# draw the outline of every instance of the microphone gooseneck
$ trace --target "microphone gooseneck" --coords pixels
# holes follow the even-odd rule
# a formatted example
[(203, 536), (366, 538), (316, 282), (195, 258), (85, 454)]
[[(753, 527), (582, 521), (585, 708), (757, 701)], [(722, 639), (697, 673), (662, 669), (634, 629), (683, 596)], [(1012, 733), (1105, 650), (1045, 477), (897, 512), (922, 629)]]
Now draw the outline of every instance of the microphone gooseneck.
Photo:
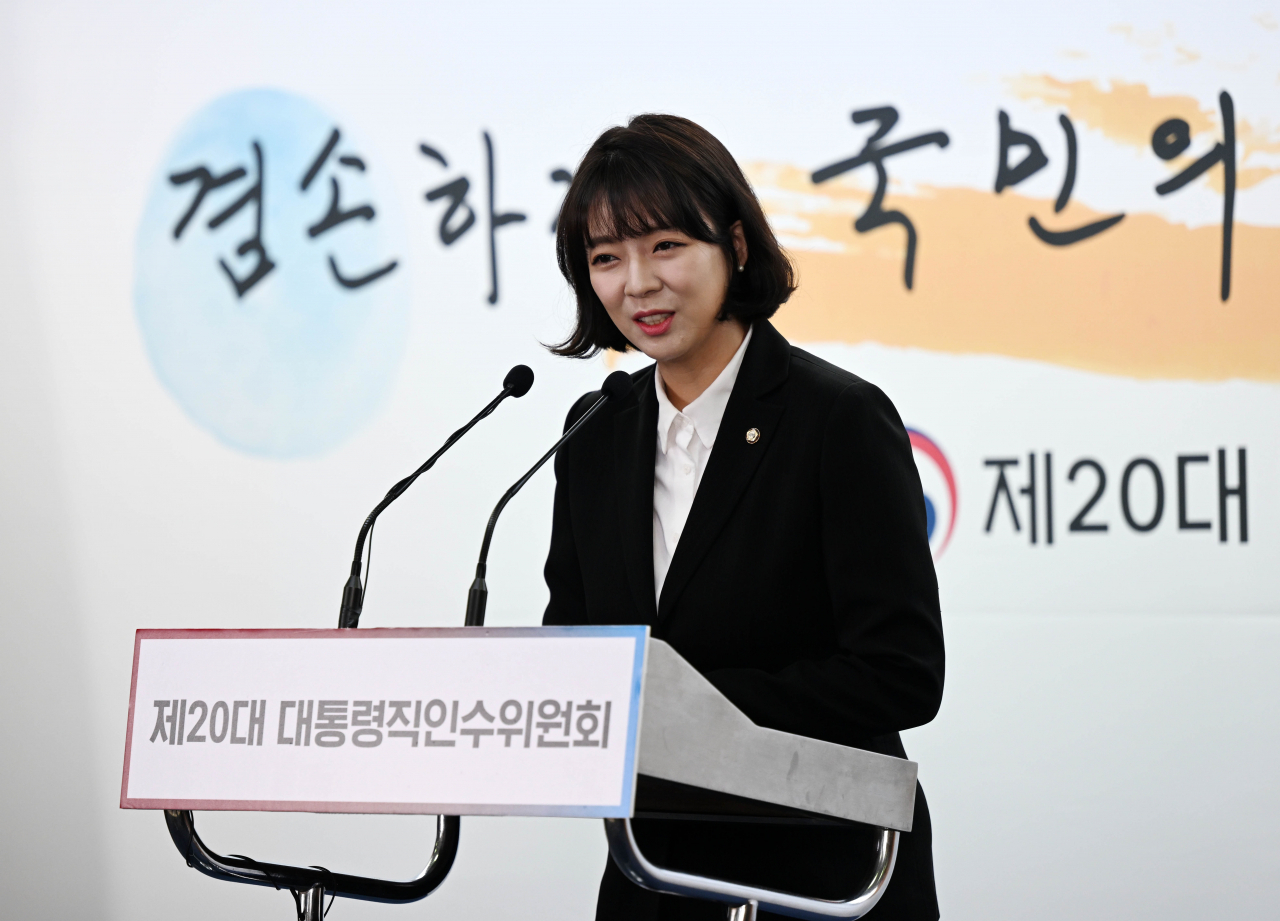
[(532, 468), (504, 493), (492, 512), (487, 524), (473, 582), (469, 590), (465, 626), (483, 626), (487, 601), (488, 591), (485, 579), (487, 571), (487, 559), (497, 519), (508, 503), (525, 484), (607, 401), (624, 397), (632, 388), (631, 377), (622, 371), (615, 371), (607, 377), (601, 388), (601, 395), (564, 433), (560, 439), (537, 462)]
[(338, 627), (357, 628), (362, 610), (365, 588), (361, 581), (361, 570), (366, 540), (370, 537), (376, 519), (386, 508), (409, 488), (418, 477), (433, 467), (437, 460), (475, 425), (493, 412), (506, 397), (521, 397), (528, 392), (534, 381), (534, 372), (527, 365), (517, 365), (510, 370), (504, 379), (502, 391), (464, 426), (452, 434), (442, 447), (414, 472), (394, 485), (366, 518), (358, 535), (349, 578), (344, 586)]

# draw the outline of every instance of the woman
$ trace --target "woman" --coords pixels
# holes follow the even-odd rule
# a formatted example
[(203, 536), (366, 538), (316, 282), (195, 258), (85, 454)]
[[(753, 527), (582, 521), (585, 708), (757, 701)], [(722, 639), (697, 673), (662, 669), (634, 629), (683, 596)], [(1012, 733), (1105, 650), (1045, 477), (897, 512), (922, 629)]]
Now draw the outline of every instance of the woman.
[[(595, 416), (559, 454), (552, 540), (544, 574), (551, 593), (544, 624), (648, 624), (758, 725), (905, 758), (898, 731), (931, 721), (941, 701), (944, 659), (940, 614), (921, 489), (905, 430), (891, 402), (876, 387), (787, 343), (767, 320), (794, 290), (793, 272), (742, 172), (725, 148), (703, 128), (677, 116), (645, 115), (603, 133), (586, 155), (565, 198), (557, 230), (557, 260), (577, 299), (577, 326), (556, 353), (584, 358), (602, 349), (638, 349), (656, 362), (633, 376), (632, 393)], [(647, 857), (667, 866), (828, 898), (849, 897), (872, 856), (866, 828), (638, 820), (635, 830)], [(913, 832), (903, 835), (894, 876), (874, 918), (936, 920), (928, 807), (918, 789)], [(610, 860), (601, 883), (598, 919), (722, 919), (723, 905), (650, 893), (628, 882)], [(570, 410), (572, 423), (595, 398), (588, 393)]]

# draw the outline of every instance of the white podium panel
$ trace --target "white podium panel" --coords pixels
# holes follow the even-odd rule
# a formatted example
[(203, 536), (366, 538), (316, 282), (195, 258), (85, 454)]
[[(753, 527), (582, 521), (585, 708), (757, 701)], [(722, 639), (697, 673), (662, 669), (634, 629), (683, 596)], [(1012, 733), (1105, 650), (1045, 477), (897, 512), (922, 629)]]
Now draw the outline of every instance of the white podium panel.
[(627, 817), (633, 813), (640, 706), (648, 633), (646, 627), (573, 627), (569, 628), (368, 628), (343, 630), (137, 630), (121, 800), (122, 808), (169, 809)]

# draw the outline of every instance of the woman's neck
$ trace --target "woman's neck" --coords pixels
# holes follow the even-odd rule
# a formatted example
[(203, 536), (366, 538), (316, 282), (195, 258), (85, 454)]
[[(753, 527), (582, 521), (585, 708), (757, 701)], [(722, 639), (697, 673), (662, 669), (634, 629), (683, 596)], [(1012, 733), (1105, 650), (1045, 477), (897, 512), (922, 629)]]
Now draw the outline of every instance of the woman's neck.
[(718, 323), (696, 351), (686, 353), (675, 359), (657, 362), (661, 381), (668, 398), (677, 410), (682, 410), (700, 396), (717, 378), (732, 359), (746, 336), (746, 326), (735, 317)]

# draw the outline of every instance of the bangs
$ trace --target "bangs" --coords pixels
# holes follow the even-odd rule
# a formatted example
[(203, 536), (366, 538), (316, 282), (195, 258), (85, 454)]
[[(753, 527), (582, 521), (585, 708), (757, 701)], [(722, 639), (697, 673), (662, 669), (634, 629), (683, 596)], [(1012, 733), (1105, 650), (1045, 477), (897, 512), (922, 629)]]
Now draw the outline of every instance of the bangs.
[(585, 177), (574, 205), (575, 217), (586, 247), (638, 237), (662, 230), (677, 230), (703, 242), (720, 243), (719, 235), (706, 216), (708, 209), (703, 202), (698, 201), (686, 183), (672, 180), (638, 158), (614, 152), (599, 163), (591, 175)]

